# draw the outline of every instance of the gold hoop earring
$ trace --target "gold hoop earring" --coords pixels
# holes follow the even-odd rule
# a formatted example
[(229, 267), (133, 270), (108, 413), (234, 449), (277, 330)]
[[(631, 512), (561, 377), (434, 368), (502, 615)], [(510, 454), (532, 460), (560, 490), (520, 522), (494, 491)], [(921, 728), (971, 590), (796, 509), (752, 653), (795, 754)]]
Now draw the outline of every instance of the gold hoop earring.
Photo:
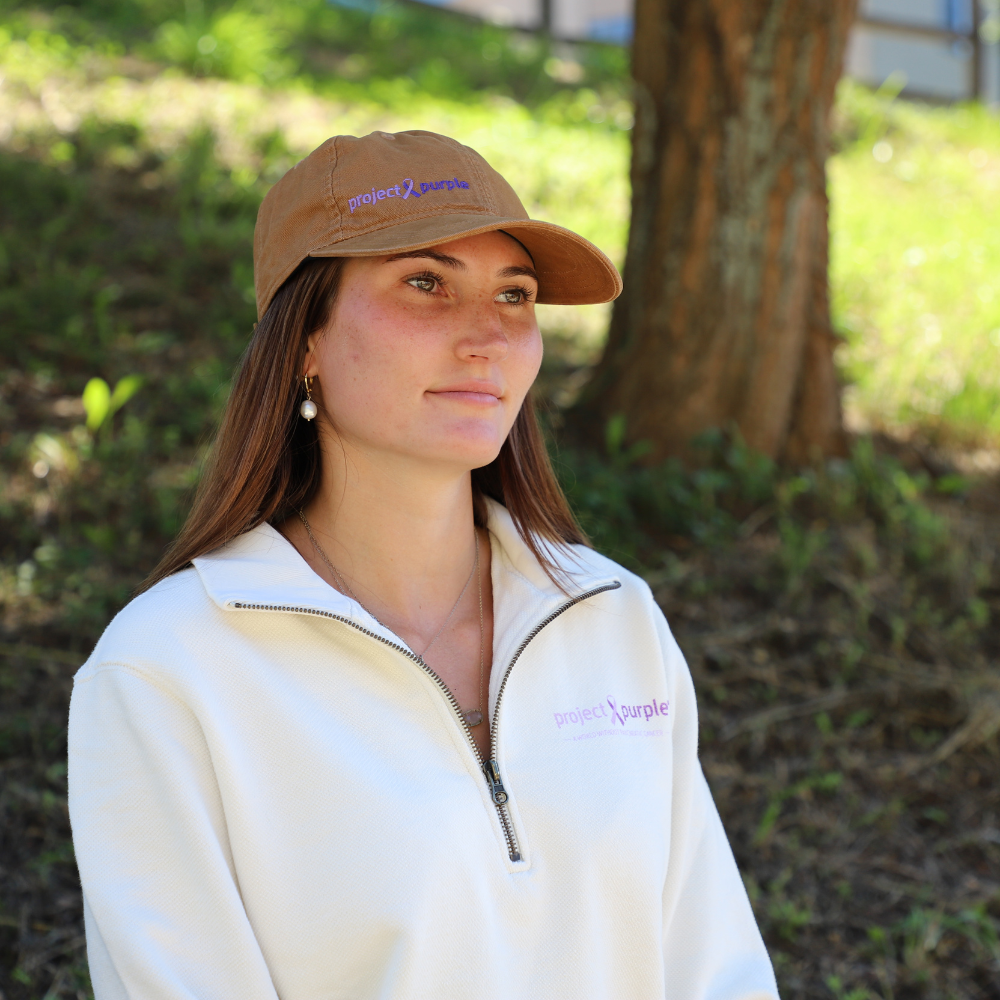
[(308, 421), (312, 421), (316, 416), (318, 412), (318, 407), (311, 397), (311, 384), (313, 379), (308, 376), (303, 376), (304, 383), (307, 397), (301, 404), (299, 410), (301, 416)]

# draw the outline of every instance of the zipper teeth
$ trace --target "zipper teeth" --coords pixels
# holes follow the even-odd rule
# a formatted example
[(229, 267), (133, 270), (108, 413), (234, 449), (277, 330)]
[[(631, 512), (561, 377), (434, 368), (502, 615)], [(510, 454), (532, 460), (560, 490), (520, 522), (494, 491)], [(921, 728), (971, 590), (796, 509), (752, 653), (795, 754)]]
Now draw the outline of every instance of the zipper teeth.
[[(407, 648), (391, 641), (348, 618), (327, 611), (294, 606), (252, 604), (234, 601), (232, 607), (240, 609), (274, 611), (308, 614), (339, 621), (399, 652), (417, 664), (429, 676), (433, 679), (452, 707), (464, 730), (482, 772), (485, 763), (459, 705), (451, 691), (436, 672), (420, 657)], [(620, 581), (614, 581), (573, 598), (558, 608), (535, 626), (519, 645), (509, 663), (499, 686), (490, 735), (490, 756), (495, 760), (500, 702), (513, 667), (528, 645), (544, 628), (570, 608), (587, 599), (601, 593), (621, 588)], [(510, 861), (521, 861), (519, 849), (506, 804), (496, 804), (497, 811), (506, 842)]]
[(570, 608), (587, 599), (601, 593), (618, 589), (622, 586), (618, 580), (579, 595), (558, 608), (534, 627), (517, 648), (510, 661), (499, 686), (493, 719), (491, 725), (491, 735), (490, 740), (491, 758), (495, 759), (498, 730), (499, 710), (500, 702), (513, 667), (528, 645), (544, 628)]
[(407, 648), (391, 641), (379, 634), (349, 619), (331, 612), (301, 607), (252, 604), (234, 602), (232, 607), (244, 609), (291, 612), (309, 614), (339, 621), (399, 652), (417, 664), (434, 680), (453, 708), (465, 730), (481, 768), (484, 762), (459, 705), (453, 694), (437, 673), (420, 657)]

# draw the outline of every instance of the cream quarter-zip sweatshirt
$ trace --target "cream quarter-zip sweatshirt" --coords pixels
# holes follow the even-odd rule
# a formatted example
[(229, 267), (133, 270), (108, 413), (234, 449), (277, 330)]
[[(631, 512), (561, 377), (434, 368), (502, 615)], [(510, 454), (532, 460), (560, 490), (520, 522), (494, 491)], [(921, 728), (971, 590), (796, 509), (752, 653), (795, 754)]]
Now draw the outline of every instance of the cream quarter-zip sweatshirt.
[(773, 972), (697, 756), (696, 704), (687, 666), (646, 584), (611, 561), (580, 546), (562, 560), (571, 581), (568, 598), (547, 577), (499, 504), (490, 512), (495, 631), (490, 701), (491, 761), (482, 762), (448, 693), (397, 637), (315, 575), (290, 544), (269, 525), (256, 528), (140, 595), (114, 619), (74, 681), (69, 730), (69, 802), (84, 899), (89, 962), (97, 1000), (537, 1000), (770, 1000), (777, 996)]

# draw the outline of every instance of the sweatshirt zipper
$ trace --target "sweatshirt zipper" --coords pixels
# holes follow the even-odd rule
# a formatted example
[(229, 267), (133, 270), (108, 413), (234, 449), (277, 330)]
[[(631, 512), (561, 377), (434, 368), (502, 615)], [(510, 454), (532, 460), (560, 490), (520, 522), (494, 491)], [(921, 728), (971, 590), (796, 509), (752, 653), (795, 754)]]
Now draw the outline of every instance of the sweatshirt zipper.
[[(563, 604), (535, 626), (522, 641), (515, 651), (502, 677), (498, 690), (490, 731), (490, 759), (484, 763), (480, 760), (493, 800), (498, 812), (507, 842), (509, 858), (513, 863), (522, 860), (507, 805), (509, 796), (503, 784), (496, 758), (500, 704), (513, 667), (528, 645), (544, 628), (570, 608), (583, 601), (604, 592), (619, 589), (621, 585), (619, 581), (612, 582), (583, 593)], [(473, 744), (478, 756), (478, 748)]]
[(490, 734), (490, 759), (484, 761), (458, 703), (451, 691), (436, 672), (419, 655), (348, 618), (318, 609), (294, 606), (254, 604), (233, 601), (231, 606), (240, 609), (273, 611), (310, 614), (341, 622), (395, 650), (414, 662), (434, 681), (450, 704), (465, 733), (487, 782), (506, 840), (509, 858), (513, 862), (521, 861), (521, 856), (507, 805), (509, 796), (503, 784), (496, 756), (500, 702), (513, 666), (531, 641), (545, 627), (571, 607), (595, 595), (620, 588), (620, 582), (614, 581), (575, 597), (561, 606), (534, 627), (517, 648), (503, 675), (498, 692)]

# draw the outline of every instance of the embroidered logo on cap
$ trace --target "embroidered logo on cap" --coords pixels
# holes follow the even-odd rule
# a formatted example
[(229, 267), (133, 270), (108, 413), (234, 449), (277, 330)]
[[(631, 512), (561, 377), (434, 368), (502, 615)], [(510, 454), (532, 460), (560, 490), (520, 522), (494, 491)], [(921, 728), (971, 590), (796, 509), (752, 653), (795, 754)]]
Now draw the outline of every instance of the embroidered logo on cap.
[(435, 190), (469, 189), (469, 183), (456, 178), (429, 182), (420, 182), (418, 191), (416, 184), (412, 178), (405, 178), (402, 182), (402, 191), (399, 183), (384, 189), (373, 188), (369, 192), (349, 198), (348, 204), (351, 214), (363, 206), (372, 205), (387, 198), (400, 198), (406, 201), (411, 195), (416, 198)]

